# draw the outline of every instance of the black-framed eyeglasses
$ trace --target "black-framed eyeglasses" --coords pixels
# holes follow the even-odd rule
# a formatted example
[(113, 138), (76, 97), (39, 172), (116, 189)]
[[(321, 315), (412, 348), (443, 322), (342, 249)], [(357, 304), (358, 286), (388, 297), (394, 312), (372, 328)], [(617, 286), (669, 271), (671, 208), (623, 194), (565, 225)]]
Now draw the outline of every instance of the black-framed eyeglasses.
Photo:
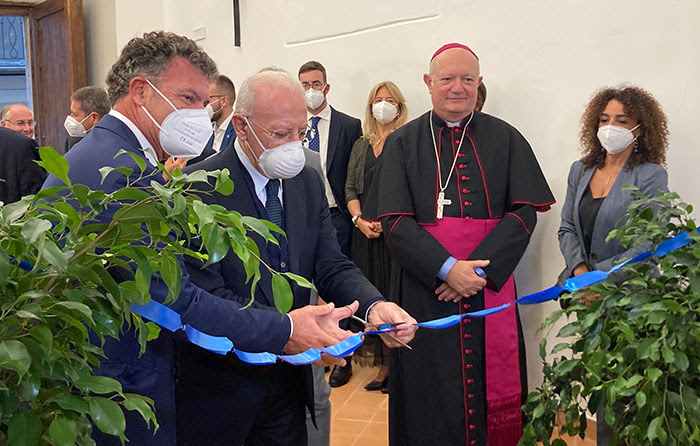
[(24, 126), (34, 127), (38, 124), (37, 121), (31, 120), (25, 121), (19, 120), (21, 121), (13, 121), (5, 119), (3, 122), (7, 122), (19, 127), (26, 127)]
[(306, 130), (296, 132), (293, 130), (285, 130), (271, 131), (267, 129), (248, 116), (245, 117), (252, 123), (256, 125), (271, 137), (276, 140), (282, 141), (285, 140), (290, 140), (295, 135), (299, 140), (303, 140), (306, 134)]
[(305, 90), (309, 90), (309, 88), (313, 88), (315, 90), (322, 90), (327, 84), (323, 82), (317, 81), (315, 81), (311, 83), (306, 82), (302, 82), (302, 85)]

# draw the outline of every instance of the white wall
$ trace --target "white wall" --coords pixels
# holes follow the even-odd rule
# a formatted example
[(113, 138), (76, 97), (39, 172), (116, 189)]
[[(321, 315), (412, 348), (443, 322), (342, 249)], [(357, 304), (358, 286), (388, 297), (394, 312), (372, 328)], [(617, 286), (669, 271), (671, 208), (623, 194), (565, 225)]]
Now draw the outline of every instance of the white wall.
[[(404, 91), (412, 118), (429, 109), (430, 103), (422, 78), (432, 52), (444, 42), (459, 41), (470, 45), (480, 57), (482, 71), (489, 93), (484, 111), (505, 119), (519, 129), (531, 143), (559, 203), (549, 212), (541, 216), (530, 246), (516, 273), (521, 295), (550, 286), (563, 266), (556, 239), (569, 164), (578, 157), (578, 120), (592, 92), (603, 86), (627, 82), (647, 88), (661, 103), (669, 119), (671, 138), (669, 160), (670, 186), (690, 202), (700, 206), (696, 169), (700, 164), (700, 151), (694, 149), (699, 136), (693, 130), (700, 114), (700, 3), (695, 0), (623, 0), (616, 2), (597, 0), (535, 0), (526, 2), (502, 0), (370, 0), (311, 2), (288, 0), (241, 1), (241, 48), (233, 47), (232, 0), (168, 0), (150, 1), (118, 0), (113, 15), (118, 49), (136, 34), (152, 29), (164, 29), (191, 36), (193, 27), (206, 26), (207, 38), (199, 42), (217, 62), (221, 72), (230, 76), (237, 85), (260, 68), (274, 64), (295, 73), (302, 63), (313, 58), (326, 66), (332, 88), (328, 99), (336, 108), (360, 117), (370, 88), (379, 81), (391, 79)], [(540, 382), (535, 331), (556, 303), (521, 309), (528, 342), (530, 386)], [(91, 52), (98, 44), (88, 46), (90, 73), (104, 73), (109, 69), (107, 53)], [(88, 25), (88, 39), (111, 41), (115, 36)], [(105, 0), (85, 0), (86, 11), (94, 4)], [(90, 81), (102, 83), (103, 77)]]

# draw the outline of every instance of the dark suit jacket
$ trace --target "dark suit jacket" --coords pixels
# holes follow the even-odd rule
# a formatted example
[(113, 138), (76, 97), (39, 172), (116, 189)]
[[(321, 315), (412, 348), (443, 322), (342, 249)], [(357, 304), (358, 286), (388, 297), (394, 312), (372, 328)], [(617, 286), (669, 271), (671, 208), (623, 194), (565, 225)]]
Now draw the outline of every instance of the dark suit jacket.
[(0, 201), (7, 204), (17, 201), (23, 196), (37, 193), (46, 177), (46, 171), (33, 161), (39, 159), (36, 141), (8, 128), (0, 127)]
[[(101, 362), (97, 374), (113, 377), (121, 382), (125, 392), (142, 394), (154, 399), (160, 429), (155, 436), (135, 412), (127, 411), (127, 436), (133, 445), (176, 445), (173, 338), (170, 333), (163, 329), (159, 338), (149, 343), (144, 355), (140, 357), (137, 339), (133, 331), (126, 332), (119, 341), (108, 339), (104, 347), (107, 358)], [(281, 352), (289, 337), (291, 323), (274, 311), (251, 309), (241, 310), (240, 298), (223, 292), (224, 300), (197, 287), (192, 283), (183, 262), (181, 262), (183, 272), (180, 295), (169, 307), (181, 315), (182, 322), (213, 336), (226, 336), (238, 347), (244, 350)], [(102, 183), (98, 169), (104, 166), (125, 166), (134, 170), (131, 180), (133, 186), (147, 186), (151, 180), (163, 181), (160, 173), (150, 176), (155, 170), (148, 162), (144, 174), (145, 180), (137, 181), (140, 170), (131, 157), (124, 153), (114, 159), (115, 154), (121, 149), (144, 157), (137, 139), (125, 124), (111, 115), (105, 115), (93, 130), (65, 156), (70, 166), (69, 175), (72, 182), (86, 185), (91, 188), (112, 192), (126, 185), (126, 177), (113, 171)], [(167, 287), (157, 277), (153, 277), (150, 290), (153, 300), (163, 302), (167, 294)], [(103, 436), (98, 432), (95, 436), (100, 444), (119, 444), (116, 437)], [(110, 221), (117, 208), (111, 207), (100, 215), (100, 221)], [(44, 183), (45, 188), (63, 184), (52, 174)]]
[[(188, 161), (188, 165), (193, 165), (200, 162), (217, 153), (213, 148), (214, 134), (212, 134), (203, 151), (199, 156)], [(232, 144), (236, 137), (236, 133), (232, 123), (230, 121), (222, 140), (220, 151), (226, 149)]]
[(80, 137), (68, 136), (65, 141), (64, 150), (64, 154), (68, 152), (72, 147), (83, 139), (83, 137)]
[(350, 155), (355, 141), (362, 136), (361, 121), (337, 110), (331, 107), (331, 118), (329, 131), (328, 148), (326, 163), (326, 176), (329, 182), (339, 208), (342, 212), (348, 216), (348, 224), (350, 224), (350, 218), (345, 197), (345, 186)]
[[(336, 239), (320, 175), (307, 165), (298, 176), (282, 182), (285, 225), (288, 243), (288, 270), (314, 281), (320, 295), (338, 307), (349, 304), (356, 299), (360, 301), (359, 315), (364, 316), (367, 308), (381, 296), (353, 263), (341, 253)], [(264, 378), (270, 373), (267, 367), (245, 367), (232, 355), (223, 357), (203, 351), (195, 365), (189, 363), (191, 381), (179, 377), (178, 388), (184, 389), (182, 402), (178, 391), (178, 412), (181, 407), (192, 410), (180, 419), (191, 423), (183, 429), (197, 429), (200, 424), (216, 418), (227, 424), (230, 430), (224, 438), (210, 437), (201, 439), (220, 444), (240, 444), (244, 439), (270, 382)], [(202, 197), (204, 201), (217, 204), (245, 215), (260, 217), (255, 200), (261, 205), (254, 191), (252, 180), (232, 147), (199, 164), (187, 167), (186, 171), (228, 168), (235, 186), (233, 194), (226, 196), (218, 194)], [(188, 257), (186, 260), (193, 282), (214, 293), (220, 294), (224, 291), (215, 287), (222, 276), (227, 290), (238, 296), (251, 296), (242, 262), (230, 252), (218, 263), (203, 269), (201, 261)], [(255, 290), (255, 306), (274, 306), (270, 273), (265, 270)], [(309, 304), (309, 289), (292, 285), (294, 297), (293, 309)], [(306, 404), (313, 408), (313, 395), (311, 369), (303, 366), (304, 382), (298, 385), (306, 388)], [(262, 260), (269, 264), (269, 258), (265, 242), (257, 235), (252, 237), (258, 246)], [(200, 398), (202, 393), (209, 392), (219, 398), (215, 406)], [(200, 368), (201, 376), (191, 371), (195, 366)], [(269, 368), (285, 367), (279, 364)]]

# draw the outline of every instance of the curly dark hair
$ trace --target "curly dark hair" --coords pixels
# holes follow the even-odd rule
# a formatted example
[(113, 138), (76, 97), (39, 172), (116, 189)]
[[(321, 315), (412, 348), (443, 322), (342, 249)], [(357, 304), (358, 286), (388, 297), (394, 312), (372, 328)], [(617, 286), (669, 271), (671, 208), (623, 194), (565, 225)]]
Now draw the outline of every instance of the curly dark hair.
[(666, 164), (666, 152), (668, 145), (668, 136), (667, 119), (660, 105), (649, 92), (642, 88), (632, 86), (606, 87), (596, 92), (590, 101), (581, 118), (581, 129), (579, 135), (582, 147), (583, 156), (581, 160), (586, 168), (596, 167), (604, 167), (605, 155), (597, 136), (600, 116), (609, 102), (614, 99), (623, 104), (625, 114), (638, 121), (640, 132), (636, 149), (631, 155), (626, 165), (627, 169), (647, 162), (662, 165)]
[(132, 39), (125, 45), (118, 59), (112, 67), (106, 79), (109, 98), (112, 105), (128, 93), (130, 81), (137, 76), (143, 76), (151, 78), (158, 78), (170, 62), (176, 57), (183, 57), (204, 74), (211, 82), (218, 73), (216, 63), (194, 41), (188, 38), (174, 33), (162, 31), (154, 31)]

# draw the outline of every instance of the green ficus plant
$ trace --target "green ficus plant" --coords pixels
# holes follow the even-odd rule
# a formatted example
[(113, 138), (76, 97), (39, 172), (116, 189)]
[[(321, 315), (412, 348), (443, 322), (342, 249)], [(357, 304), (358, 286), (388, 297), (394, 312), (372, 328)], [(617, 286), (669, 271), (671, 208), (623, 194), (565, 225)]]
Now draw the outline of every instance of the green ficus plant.
[[(679, 195), (671, 191), (649, 199), (633, 187), (629, 187), (634, 197), (622, 225), (609, 234), (608, 239), (617, 238), (623, 246), (655, 246), (670, 237), (688, 231), (693, 242), (659, 259), (629, 265), (606, 281), (561, 297), (569, 305), (553, 314), (542, 324), (541, 331), (550, 331), (558, 321), (565, 324), (557, 333), (558, 343), (549, 350), (545, 339), (540, 344), (544, 381), (528, 398), (524, 408), (526, 424), (521, 446), (538, 444), (565, 446), (561, 434), (584, 437), (587, 414), (592, 414), (601, 406), (605, 408), (605, 418), (596, 421), (613, 426), (612, 444), (639, 445), (681, 445), (700, 444), (700, 282), (700, 236), (690, 215), (692, 207), (680, 201)], [(600, 300), (581, 299), (590, 292), (598, 296)]]
[[(267, 242), (278, 243), (272, 232), (283, 232), (274, 224), (202, 203), (197, 194), (215, 191), (230, 195), (234, 187), (226, 169), (219, 171), (168, 174), (160, 165), (158, 171), (148, 174), (144, 160), (128, 152), (120, 152), (115, 157), (132, 157), (138, 169), (105, 167), (100, 169), (103, 179), (108, 175), (123, 175), (125, 186), (109, 194), (70, 182), (66, 160), (51, 148), (43, 147), (40, 151), (43, 167), (63, 181), (66, 186), (50, 188), (0, 208), (0, 444), (21, 445), (52, 444), (59, 445), (92, 445), (91, 432), (97, 429), (125, 440), (125, 420), (122, 409), (136, 411), (149, 423), (158, 424), (152, 401), (143, 396), (124, 393), (119, 382), (111, 378), (93, 375), (103, 355), (101, 344), (107, 337), (118, 338), (125, 329), (132, 327), (137, 331), (142, 353), (147, 342), (159, 336), (159, 327), (130, 312), (130, 304), (145, 304), (150, 300), (149, 287), (152, 275), (158, 275), (168, 286), (168, 300), (177, 299), (182, 274), (176, 256), (185, 254), (202, 258), (208, 263), (220, 260), (232, 249), (244, 263), (252, 291), (260, 276), (260, 261), (256, 244), (248, 235), (250, 231), (260, 234)], [(310, 283), (300, 276), (271, 272), (281, 278), (274, 290), (275, 306), (284, 313), (292, 307), (292, 292), (287, 278), (310, 288)], [(118, 268), (133, 271), (132, 280), (117, 282), (110, 272)], [(192, 251), (188, 242), (195, 238), (202, 251)], [(90, 331), (102, 342), (91, 343), (88, 337)], [(105, 212), (111, 212), (111, 220), (96, 219)], [(156, 181), (156, 176), (166, 175), (168, 182)]]

